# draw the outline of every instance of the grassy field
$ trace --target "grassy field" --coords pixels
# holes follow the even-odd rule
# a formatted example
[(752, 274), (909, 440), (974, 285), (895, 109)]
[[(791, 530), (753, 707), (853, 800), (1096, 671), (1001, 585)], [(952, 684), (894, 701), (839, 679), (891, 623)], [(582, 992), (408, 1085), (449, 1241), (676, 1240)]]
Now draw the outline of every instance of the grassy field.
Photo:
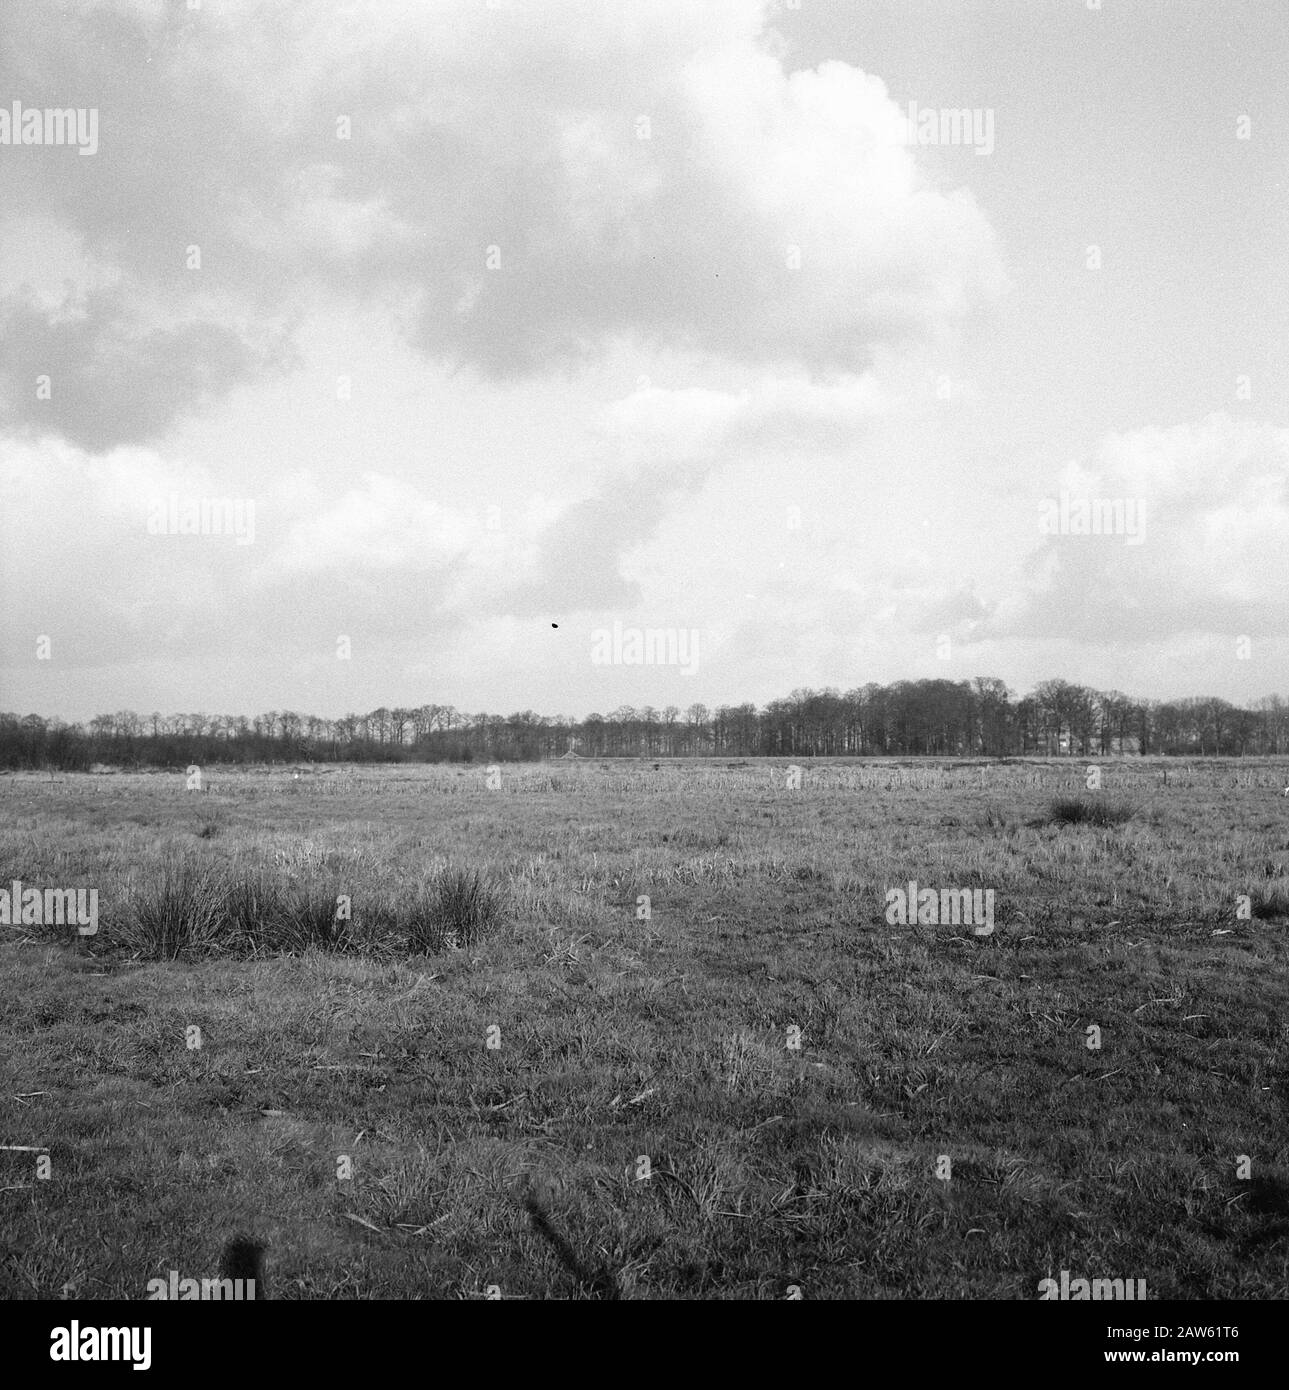
[[(0, 1143), (0, 1188), (0, 1297), (143, 1297), (150, 1278), (212, 1276), (231, 1234), (264, 1240), (271, 1298), (396, 1297), (784, 1298), (1027, 1298), (1047, 1276), (1144, 1278), (1151, 1298), (1279, 1298), (1289, 1289), (1289, 926), (1289, 805), (1285, 763), (1102, 761), (1103, 789), (1085, 790), (1083, 762), (976, 765), (804, 763), (800, 788), (788, 786), (785, 762), (504, 766), (493, 789), (482, 767), (209, 771), (199, 792), (179, 773), (0, 777), (0, 884), (98, 888), (100, 933), (80, 944), (71, 928), (0, 925)], [(908, 882), (995, 890), (995, 932), (886, 923), (885, 892)], [(444, 929), (438, 894), (456, 869), (478, 872), (499, 913), (471, 939)], [(1053, 813), (1062, 799), (1118, 811), (1089, 821)], [(351, 920), (333, 922), (339, 896), (351, 900)]]

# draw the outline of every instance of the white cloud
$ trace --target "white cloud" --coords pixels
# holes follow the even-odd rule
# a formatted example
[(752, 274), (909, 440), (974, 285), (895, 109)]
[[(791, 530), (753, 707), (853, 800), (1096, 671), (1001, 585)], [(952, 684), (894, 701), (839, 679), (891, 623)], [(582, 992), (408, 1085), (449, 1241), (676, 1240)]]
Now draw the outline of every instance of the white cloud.
[[(78, 236), (77, 273), (123, 276), (153, 319), (137, 331), (169, 344), (201, 295), (202, 338), (179, 346), (204, 358), (190, 372), (156, 373), (98, 439), (81, 420), (53, 416), (49, 424), (96, 448), (155, 436), (185, 404), (197, 410), (250, 374), (278, 366), (240, 347), (322, 297), (417, 304), (410, 335), (423, 352), (497, 376), (540, 373), (626, 340), (809, 373), (863, 372), (882, 349), (938, 339), (1005, 284), (991, 229), (968, 193), (933, 187), (898, 140), (901, 116), (879, 79), (840, 62), (788, 73), (758, 0), (636, 0), (623, 8), (589, 0), (546, 0), (493, 10), (476, 0), (366, 4), (350, 16), (329, 3), (226, 4), (189, 12), (152, 3), (81, 4), (51, 25), (19, 0), (5, 26), (0, 78), (10, 86), (41, 70), (53, 88), (92, 93), (103, 112), (102, 149), (73, 180), (50, 160), (14, 162), (13, 214), (48, 219)], [(201, 246), (202, 270), (186, 269), (186, 247)], [(349, 139), (336, 139), (338, 119), (350, 121)], [(68, 342), (90, 356), (101, 344)]]
[(873, 375), (851, 376), (825, 385), (798, 376), (764, 378), (753, 387), (731, 392), (698, 387), (672, 389), (644, 386), (606, 409), (604, 430), (629, 456), (647, 460), (704, 460), (736, 444), (808, 443), (826, 447), (829, 441), (852, 443), (857, 431), (900, 406), (900, 401), (887, 395)]
[(330, 504), (319, 505), (315, 495), (313, 509), (291, 523), (281, 544), (273, 552), (270, 569), (279, 574), (333, 573), (354, 566), (366, 569), (414, 571), (444, 568), (462, 556), (482, 528), (482, 521), (440, 504), (401, 480), (370, 472), (363, 475), (361, 482)]
[(1055, 499), (1063, 488), (1073, 497), (1144, 504), (1144, 539), (1131, 545), (1126, 537), (1070, 534), (1044, 537), (1029, 560), (1025, 586), (1005, 599), (990, 630), (1000, 636), (1060, 636), (1091, 644), (1165, 640), (1189, 633), (1279, 636), (1289, 595), (1289, 571), (1277, 559), (1289, 546), (1289, 430), (1214, 413), (1201, 421), (1167, 428), (1147, 428), (1108, 437), (1090, 460), (1072, 462), (1054, 481), (1047, 494)]

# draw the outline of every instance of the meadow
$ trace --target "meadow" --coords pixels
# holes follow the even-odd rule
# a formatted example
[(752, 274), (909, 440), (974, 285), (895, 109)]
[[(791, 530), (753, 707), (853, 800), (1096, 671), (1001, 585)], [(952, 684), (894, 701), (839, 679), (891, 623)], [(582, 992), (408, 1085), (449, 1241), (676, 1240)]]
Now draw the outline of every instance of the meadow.
[[(531, 765), (205, 769), (199, 791), (182, 772), (0, 776), (0, 883), (98, 889), (99, 933), (15, 922), (0, 928), (0, 1298), (143, 1298), (150, 1279), (213, 1276), (228, 1238), (242, 1233), (267, 1245), (267, 1296), (274, 1298), (1033, 1298), (1046, 1277), (1144, 1279), (1151, 1298), (1280, 1299), (1289, 1286), (1289, 767), (1284, 760), (1101, 759), (1102, 787), (1088, 790), (1085, 762), (1072, 759), (978, 763), (802, 761), (799, 787), (782, 761), (578, 762)], [(885, 890), (908, 883), (994, 890), (994, 932), (886, 921)]]

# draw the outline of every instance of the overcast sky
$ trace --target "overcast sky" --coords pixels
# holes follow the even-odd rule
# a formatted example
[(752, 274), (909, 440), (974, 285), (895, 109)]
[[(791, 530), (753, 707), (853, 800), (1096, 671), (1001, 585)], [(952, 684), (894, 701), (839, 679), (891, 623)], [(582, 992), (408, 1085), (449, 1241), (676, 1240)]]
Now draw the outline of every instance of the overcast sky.
[[(113, 710), (338, 713), (435, 701), (471, 711), (567, 713), (769, 699), (797, 687), (996, 674), (1020, 692), (1052, 675), (1145, 696), (1289, 694), (1289, 6), (1275, 0), (811, 0), (299, 0), (4, 0), (0, 20), (0, 229), (0, 708), (80, 718)], [(613, 627), (696, 633), (698, 657), (656, 666), (594, 659)], [(12, 106), (81, 109), (96, 148), (22, 143)], [(1140, 523), (1107, 536), (1045, 531), (1062, 493)], [(239, 534), (169, 534), (171, 501), (237, 503)], [(910, 102), (932, 119), (951, 144), (908, 143)]]

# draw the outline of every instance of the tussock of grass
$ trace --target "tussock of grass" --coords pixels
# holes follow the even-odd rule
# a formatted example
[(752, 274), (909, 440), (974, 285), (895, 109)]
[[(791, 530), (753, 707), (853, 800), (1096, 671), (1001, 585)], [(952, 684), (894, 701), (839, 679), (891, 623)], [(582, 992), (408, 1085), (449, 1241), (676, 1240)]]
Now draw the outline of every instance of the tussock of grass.
[(224, 908), (230, 937), (236, 947), (255, 952), (262, 950), (271, 953), (277, 946), (277, 924), (281, 909), (281, 889), (277, 883), (262, 872), (240, 874), (232, 878), (227, 886)]
[(315, 883), (281, 882), (261, 872), (235, 877), (229, 882), (225, 907), (229, 936), (240, 947), (256, 954), (293, 954), (312, 948), (328, 950), (341, 948), (345, 943), (346, 922), (337, 919), (337, 893)]
[(261, 871), (222, 874), (186, 860), (167, 863), (158, 881), (136, 892), (119, 940), (142, 957), (160, 960), (215, 954), (232, 956), (295, 954), (308, 949), (338, 950), (347, 945), (346, 922), (337, 920), (337, 893), (317, 883), (283, 883)]
[(1076, 797), (1055, 799), (1050, 805), (1048, 819), (1051, 824), (1087, 824), (1100, 827), (1122, 824), (1134, 818), (1136, 809), (1129, 803), (1120, 801)]
[(1289, 883), (1278, 882), (1255, 889), (1251, 896), (1251, 908), (1254, 917), (1263, 920), (1289, 917)]
[(125, 944), (147, 957), (158, 960), (176, 960), (179, 956), (209, 951), (227, 936), (227, 919), (223, 911), (228, 888), (212, 871), (185, 860), (163, 862), (159, 879), (136, 892), (122, 932)]
[(475, 871), (447, 868), (440, 871), (416, 896), (407, 915), (406, 928), (409, 948), (415, 953), (433, 953), (450, 946), (463, 948), (474, 944), (497, 925), (501, 918), (501, 899), (498, 890)]
[(315, 884), (295, 884), (287, 891), (281, 904), (279, 950), (298, 951), (310, 948), (333, 950), (343, 947), (346, 922), (337, 919), (337, 895)]
[(343, 890), (334, 883), (279, 878), (263, 870), (219, 872), (185, 859), (167, 861), (158, 880), (136, 891), (118, 940), (140, 956), (160, 960), (216, 954), (231, 956), (297, 954), (309, 949), (346, 950), (361, 942), (366, 950), (377, 951), (392, 944), (384, 939), (392, 930), (415, 955), (474, 945), (499, 924), (503, 913), (500, 890), (475, 871), (443, 867), (401, 908), (391, 913), (378, 904), (369, 910), (362, 936), (352, 934), (353, 920), (338, 918), (338, 896)]

